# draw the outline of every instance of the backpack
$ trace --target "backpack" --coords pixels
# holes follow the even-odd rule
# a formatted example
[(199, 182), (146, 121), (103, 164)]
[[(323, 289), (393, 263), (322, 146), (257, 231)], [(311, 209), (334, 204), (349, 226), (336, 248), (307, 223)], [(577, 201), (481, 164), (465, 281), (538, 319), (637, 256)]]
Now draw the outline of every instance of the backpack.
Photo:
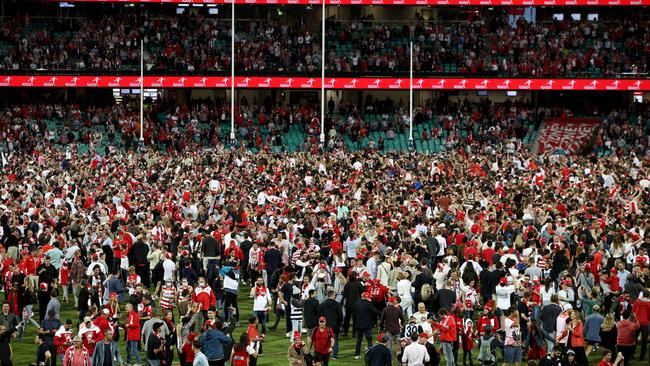
[(422, 287), (420, 291), (420, 296), (423, 301), (428, 301), (432, 298), (434, 293), (433, 289), (431, 285), (427, 283), (425, 283)]
[(496, 362), (496, 358), (491, 349), (491, 344), (494, 339), (494, 336), (492, 336), (488, 339), (480, 338), (480, 346), (478, 355), (476, 359), (482, 362), (491, 363)]

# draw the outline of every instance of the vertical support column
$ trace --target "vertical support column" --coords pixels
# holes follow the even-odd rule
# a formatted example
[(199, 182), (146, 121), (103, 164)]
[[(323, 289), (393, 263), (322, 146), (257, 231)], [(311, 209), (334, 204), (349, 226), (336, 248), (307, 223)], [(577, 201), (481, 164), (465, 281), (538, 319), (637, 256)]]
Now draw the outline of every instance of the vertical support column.
[(231, 0), (231, 131), (230, 136), (231, 142), (235, 142), (235, 0)]
[(326, 101), (325, 90), (325, 45), (326, 32), (325, 25), (326, 11), (325, 0), (322, 0), (322, 15), (321, 48), (321, 127), (320, 142), (325, 144), (325, 105)]
[(144, 100), (144, 77), (143, 66), (144, 64), (143, 59), (144, 55), (143, 39), (141, 39), (141, 46), (140, 69), (140, 141), (141, 145), (144, 145), (143, 128), (145, 122), (144, 119), (144, 110), (143, 106)]
[(413, 43), (411, 40), (410, 45), (410, 62), (409, 85), (409, 143), (412, 144), (413, 142)]

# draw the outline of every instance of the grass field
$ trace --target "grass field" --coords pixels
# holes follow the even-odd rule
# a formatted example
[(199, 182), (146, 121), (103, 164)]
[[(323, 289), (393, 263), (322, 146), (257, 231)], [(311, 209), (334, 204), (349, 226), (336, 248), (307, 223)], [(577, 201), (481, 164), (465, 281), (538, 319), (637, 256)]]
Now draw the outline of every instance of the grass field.
[[(288, 364), (286, 356), (290, 341), (285, 336), (285, 320), (281, 319), (279, 328), (273, 331), (268, 331), (263, 348), (263, 353), (258, 360), (258, 366), (276, 366)], [(36, 329), (30, 325), (27, 330), (23, 343), (18, 343), (14, 340), (11, 344), (14, 353), (13, 360), (15, 366), (25, 366), (36, 361), (36, 346), (33, 342)], [(363, 360), (354, 360), (354, 353), (355, 341), (351, 337), (343, 338), (339, 339), (339, 354), (337, 360), (330, 360), (331, 365), (364, 365)], [(246, 330), (247, 320), (252, 313), (252, 301), (248, 298), (249, 288), (245, 286), (239, 297), (240, 316), (241, 326), (234, 331), (233, 337), (237, 340), (240, 334)], [(72, 300), (70, 304), (62, 304), (62, 321), (69, 318), (76, 324), (76, 313)], [(590, 365), (596, 365), (600, 360), (600, 353), (596, 352), (589, 356)], [(636, 366), (646, 366), (650, 363), (633, 360), (629, 365)], [(126, 360), (126, 349), (125, 342), (120, 341), (120, 351)], [(379, 331), (375, 330), (373, 340), (374, 342)], [(462, 350), (459, 355), (459, 362), (462, 362)], [(173, 365), (178, 365), (177, 355)], [(275, 319), (271, 314), (271, 325)], [(445, 365), (444, 356), (441, 365)], [(474, 360), (474, 364), (478, 366), (478, 361)], [(475, 346), (475, 356), (478, 351)], [(399, 365), (395, 360), (394, 365)], [(61, 366), (61, 361), (56, 363)], [(499, 358), (502, 353), (498, 352)], [(38, 319), (36, 314), (34, 319)], [(302, 339), (306, 339), (305, 334)], [(363, 344), (365, 348), (365, 339)], [(637, 349), (637, 358), (639, 353)]]

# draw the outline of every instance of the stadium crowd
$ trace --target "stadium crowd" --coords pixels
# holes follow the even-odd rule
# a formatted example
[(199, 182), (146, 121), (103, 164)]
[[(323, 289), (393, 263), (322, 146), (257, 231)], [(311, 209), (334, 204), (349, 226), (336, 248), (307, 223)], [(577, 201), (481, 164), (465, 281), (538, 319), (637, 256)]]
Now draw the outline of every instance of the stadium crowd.
[(609, 19), (576, 21), (570, 20), (529, 22), (520, 17), (513, 26), (509, 22), (508, 15), (498, 12), (478, 12), (469, 14), (466, 21), (450, 22), (425, 21), (419, 14), (417, 19), (406, 22), (389, 22), (375, 21), (371, 14), (350, 20), (328, 19), (327, 38), (327, 69), (338, 72), (388, 72), (409, 70), (409, 42), (414, 41), (414, 72), (475, 74), (488, 73), (514, 77), (550, 77), (592, 75), (606, 76), (642, 74), (648, 72), (648, 41), (650, 36), (647, 17), (643, 16), (621, 19), (611, 23)]
[(109, 15), (97, 19), (85, 18), (64, 19), (60, 18), (32, 19), (25, 17), (7, 17), (0, 25), (0, 69), (9, 70), (108, 70), (135, 70), (139, 68), (140, 58), (139, 40), (141, 37), (136, 26), (135, 16), (127, 15), (123, 16)]
[[(288, 339), (287, 358), (290, 365), (325, 365), (339, 357), (339, 340), (352, 335), (356, 341), (354, 356), (374, 365), (389, 365), (393, 357), (409, 365), (458, 365), (478, 361), (481, 365), (518, 364), (524, 359), (543, 365), (587, 365), (590, 353), (603, 351), (601, 365), (628, 365), (631, 359), (645, 360), (650, 311), (649, 248), (650, 175), (646, 141), (636, 142), (645, 154), (631, 155), (626, 149), (605, 158), (529, 153), (520, 143), (512, 147), (497, 138), (477, 138), (439, 155), (333, 150), (322, 153), (275, 154), (227, 148), (217, 142), (209, 151), (190, 141), (186, 150), (133, 152), (114, 145), (102, 152), (77, 155), (73, 147), (63, 152), (43, 138), (48, 126), (37, 121), (56, 115), (67, 125), (97, 126), (126, 118), (129, 102), (108, 108), (29, 106), (2, 109), (2, 174), (0, 178), (0, 233), (4, 298), (0, 320), (0, 364), (12, 365), (10, 342), (20, 341), (30, 326), (37, 328), (37, 364), (53, 365), (62, 360), (64, 365), (170, 364), (175, 359), (183, 365), (255, 365), (271, 329), (281, 328)], [(195, 119), (203, 123), (219, 116), (204, 104), (193, 107), (153, 107), (148, 116), (163, 114), (163, 122)], [(422, 114), (434, 109), (440, 115), (483, 110), (507, 114), (519, 109), (468, 102), (448, 109), (429, 102)], [(603, 128), (611, 138), (625, 122), (624, 111), (610, 113)], [(246, 102), (238, 107), (242, 118), (275, 108)], [(78, 311), (74, 319), (63, 317), (62, 302), (71, 302)], [(362, 107), (387, 114), (386, 105), (371, 100)], [(252, 313), (240, 313), (241, 300), (252, 302)], [(520, 108), (521, 113), (558, 113), (551, 108), (543, 111)]]
[(320, 70), (321, 49), (319, 36), (310, 30), (312, 25), (305, 19), (301, 17), (292, 21), (282, 21), (278, 19), (260, 20), (252, 20), (237, 25), (239, 29), (235, 41), (235, 49), (236, 69), (248, 72), (272, 72), (277, 71), (302, 72), (312, 72)]

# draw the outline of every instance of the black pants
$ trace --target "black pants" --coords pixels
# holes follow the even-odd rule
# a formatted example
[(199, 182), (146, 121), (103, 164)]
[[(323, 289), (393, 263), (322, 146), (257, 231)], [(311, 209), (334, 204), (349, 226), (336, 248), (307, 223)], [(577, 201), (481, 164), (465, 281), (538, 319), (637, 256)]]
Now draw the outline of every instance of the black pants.
[(463, 365), (465, 365), (467, 357), (468, 359), (469, 357), (469, 365), (472, 366), (473, 366), (473, 357), (471, 351), (472, 350), (463, 350)]
[(355, 333), (354, 321), (353, 312), (353, 308), (351, 307), (346, 307), (346, 310), (343, 323), (342, 329), (342, 333), (347, 336), (351, 321), (352, 321), (353, 328), (352, 326), (353, 331), (353, 336)]
[(320, 360), (323, 366), (328, 366), (329, 364), (329, 352), (328, 354), (324, 354), (320, 353), (314, 351), (314, 355), (316, 360)]
[(209, 366), (225, 366), (225, 359), (220, 359), (222, 360), (208, 360)]
[(616, 346), (617, 352), (621, 352), (624, 358), (624, 366), (628, 366), (630, 359), (632, 356), (634, 352), (634, 346), (626, 346), (618, 345)]
[(148, 263), (144, 265), (136, 265), (136, 274), (140, 276), (143, 286), (148, 289), (150, 286), (150, 272), (149, 268)]
[(643, 360), (645, 359), (648, 340), (648, 336), (650, 325), (650, 324), (645, 324), (647, 325), (641, 325), (640, 330), (639, 329), (641, 336), (641, 343), (640, 347), (641, 347), (639, 360)]
[(289, 333), (292, 331), (291, 312), (291, 304), (289, 303), (288, 302), (286, 306), (285, 304), (285, 312), (286, 328), (286, 332)]
[[(225, 321), (230, 322), (233, 316), (234, 315), (235, 320), (239, 322), (239, 312), (237, 300), (237, 294), (233, 293), (229, 291), (224, 292), (225, 296), (224, 307)], [(235, 309), (235, 313), (233, 314), (231, 312), (230, 307), (232, 307)]]

